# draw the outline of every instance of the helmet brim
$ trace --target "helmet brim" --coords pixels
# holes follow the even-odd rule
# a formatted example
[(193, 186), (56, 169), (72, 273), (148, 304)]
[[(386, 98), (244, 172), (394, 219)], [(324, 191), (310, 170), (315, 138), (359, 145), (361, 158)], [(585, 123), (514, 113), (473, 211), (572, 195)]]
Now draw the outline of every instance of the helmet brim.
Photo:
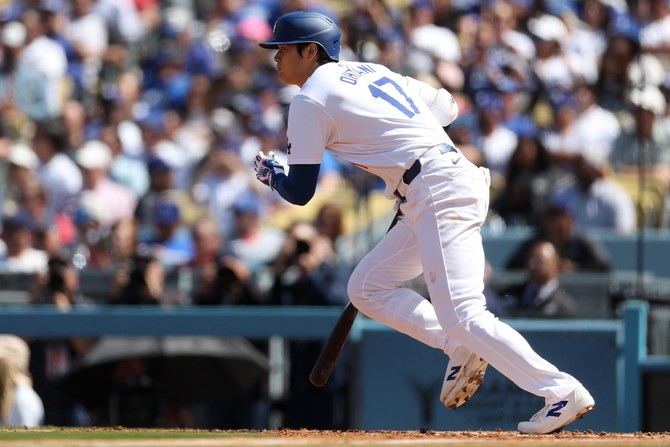
[(273, 41), (267, 41), (263, 42), (260, 42), (259, 45), (260, 47), (268, 49), (278, 49), (279, 42)]
[[(321, 45), (319, 42), (311, 41), (298, 40), (294, 41), (274, 41), (272, 40), (259, 43), (259, 46), (266, 49), (272, 49), (277, 50), (280, 45), (299, 44), (302, 43), (314, 43), (321, 47)], [(337, 61), (340, 59), (329, 55), (328, 55), (332, 61)]]
[[(290, 44), (305, 43), (307, 42), (303, 40), (285, 41), (270, 40), (263, 42), (259, 43), (259, 46), (263, 48), (270, 49), (278, 49), (278, 45), (283, 44)], [(318, 43), (316, 42), (310, 42), (313, 43)]]

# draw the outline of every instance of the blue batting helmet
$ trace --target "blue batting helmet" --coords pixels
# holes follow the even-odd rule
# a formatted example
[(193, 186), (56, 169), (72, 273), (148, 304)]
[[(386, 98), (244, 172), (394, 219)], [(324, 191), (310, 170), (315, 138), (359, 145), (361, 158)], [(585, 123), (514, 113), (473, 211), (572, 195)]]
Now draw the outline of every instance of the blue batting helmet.
[(259, 44), (263, 48), (277, 49), (279, 44), (315, 43), (321, 46), (332, 60), (338, 61), (340, 52), (340, 32), (337, 26), (331, 19), (324, 15), (316, 12), (300, 11), (285, 14), (278, 18), (275, 23), (273, 29), (273, 35), (271, 39)]

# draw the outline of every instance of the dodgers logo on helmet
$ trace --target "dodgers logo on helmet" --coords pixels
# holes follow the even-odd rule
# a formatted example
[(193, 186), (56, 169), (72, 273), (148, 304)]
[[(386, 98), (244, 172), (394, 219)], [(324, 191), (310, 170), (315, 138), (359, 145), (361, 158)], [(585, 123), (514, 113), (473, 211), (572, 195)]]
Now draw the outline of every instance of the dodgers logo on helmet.
[(278, 18), (273, 27), (273, 35), (271, 39), (259, 44), (262, 48), (277, 49), (279, 44), (311, 43), (315, 43), (322, 47), (331, 59), (338, 61), (340, 52), (340, 39), (341, 35), (339, 30), (335, 23), (328, 17), (320, 13), (308, 11), (299, 11), (286, 14)]

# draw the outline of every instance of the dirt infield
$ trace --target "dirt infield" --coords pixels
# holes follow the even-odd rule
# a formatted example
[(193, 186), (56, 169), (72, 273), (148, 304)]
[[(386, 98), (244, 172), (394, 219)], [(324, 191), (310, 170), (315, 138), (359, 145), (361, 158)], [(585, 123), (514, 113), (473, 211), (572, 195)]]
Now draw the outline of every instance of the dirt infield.
[(0, 429), (0, 447), (30, 447), (34, 446), (59, 447), (196, 447), (222, 446), (226, 447), (283, 446), (318, 446), (322, 447), (355, 445), (360, 446), (418, 445), (422, 447), (439, 446), (520, 446), (640, 446), (670, 446), (670, 433), (617, 433), (564, 431), (549, 435), (528, 435), (506, 431), (449, 431), (361, 431), (355, 430), (341, 431), (291, 430), (264, 431), (206, 431), (184, 430), (144, 430), (117, 428), (92, 429)]
[(619, 445), (670, 445), (670, 433), (641, 433), (619, 434), (600, 432), (590, 432), (564, 431), (549, 435), (528, 435), (510, 431), (464, 431), (460, 432), (428, 431), (358, 431), (336, 432), (300, 430), (296, 431), (278, 431), (278, 439), (285, 439), (314, 440), (315, 442), (349, 444), (369, 443), (374, 444), (404, 444), (441, 445), (445, 444), (456, 445), (486, 445), (490, 444), (503, 445), (574, 445), (578, 444)]

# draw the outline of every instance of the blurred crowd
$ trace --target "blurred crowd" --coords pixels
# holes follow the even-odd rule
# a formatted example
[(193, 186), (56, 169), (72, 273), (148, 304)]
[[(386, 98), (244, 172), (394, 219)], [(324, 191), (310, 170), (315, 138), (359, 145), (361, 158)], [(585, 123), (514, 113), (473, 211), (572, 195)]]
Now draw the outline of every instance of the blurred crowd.
[[(273, 216), (292, 208), (254, 179), (252, 161), (258, 151), (286, 156), (285, 117), (296, 88), (278, 83), (271, 52), (256, 45), (271, 36), (274, 20), (283, 13), (300, 9), (317, 10), (335, 19), (342, 31), (342, 59), (382, 63), (394, 70), (448, 90), (457, 98), (460, 116), (446, 131), (473, 163), (490, 168), (493, 180), (491, 210), (487, 224), (494, 228), (525, 227), (538, 229), (507, 267), (532, 270), (549, 258), (552, 282), (556, 272), (588, 268), (608, 270), (608, 261), (597, 245), (576, 233), (605, 230), (631, 235), (642, 226), (665, 226), (664, 207), (670, 185), (670, 118), (667, 105), (670, 89), (670, 0), (248, 0), (0, 0), (0, 201), (2, 208), (0, 273), (35, 273), (38, 278), (31, 292), (32, 303), (52, 303), (64, 309), (89, 302), (76, 281), (84, 271), (113, 271), (114, 281), (105, 300), (108, 304), (213, 305), (244, 304), (317, 305), (346, 303), (346, 281), (353, 262), (341, 252), (345, 212), (335, 198), (344, 186), (363, 196), (381, 187), (327, 154), (322, 164), (319, 187), (326, 198), (310, 219), (296, 219), (281, 227), (271, 224)], [(84, 340), (39, 344), (42, 380), (61, 375), (71, 361), (89, 348)], [(322, 423), (344, 428), (340, 410), (344, 393), (330, 395), (332, 414), (292, 413), (294, 427)], [(166, 285), (165, 277), (180, 271), (198, 272), (190, 294)], [(319, 346), (294, 344), (294, 365), (305, 362)], [(48, 418), (66, 414), (50, 407), (54, 400), (45, 400), (47, 422), (65, 425), (79, 423), (75, 415), (64, 421)], [(651, 207), (639, 207), (642, 186), (657, 194)], [(563, 298), (553, 314), (573, 315), (575, 303)], [(305, 388), (303, 399), (324, 399)], [(508, 310), (510, 302), (490, 303)]]
[[(379, 0), (335, 1), (135, 0), (28, 0), (9, 2), (0, 9), (0, 157), (2, 164), (3, 243), (0, 247), (0, 270), (45, 271), (48, 257), (64, 256), (81, 269), (117, 268), (141, 246), (168, 270), (199, 263), (197, 248), (214, 232), (223, 251), (243, 261), (236, 269), (253, 271), (277, 257), (288, 226), (272, 229), (268, 219), (289, 206), (254, 180), (250, 162), (259, 150), (285, 156), (285, 115), (294, 88), (277, 83), (271, 54), (256, 44), (270, 35), (274, 18), (293, 9), (316, 9), (333, 17), (343, 30), (343, 58), (384, 63), (395, 70), (451, 90), (459, 104), (460, 116), (446, 131), (474, 163), (490, 167), (494, 178), (489, 224), (499, 226), (538, 226), (545, 203), (568, 206), (577, 228), (587, 231), (605, 229), (628, 235), (649, 222), (641, 214), (627, 176), (644, 170), (645, 180), (666, 195), (670, 179), (670, 119), (667, 112), (670, 5), (667, 0), (593, 0), (575, 1), (525, 0), (384, 2)], [(360, 175), (327, 155), (322, 167), (320, 188), (330, 192), (348, 184), (360, 193)]]

